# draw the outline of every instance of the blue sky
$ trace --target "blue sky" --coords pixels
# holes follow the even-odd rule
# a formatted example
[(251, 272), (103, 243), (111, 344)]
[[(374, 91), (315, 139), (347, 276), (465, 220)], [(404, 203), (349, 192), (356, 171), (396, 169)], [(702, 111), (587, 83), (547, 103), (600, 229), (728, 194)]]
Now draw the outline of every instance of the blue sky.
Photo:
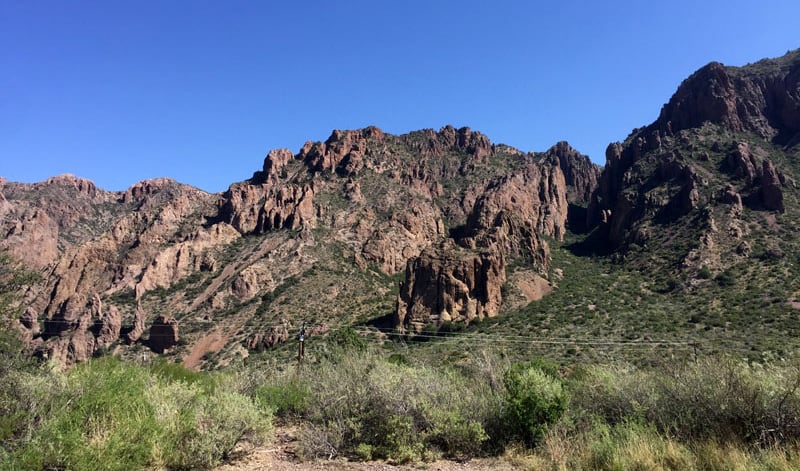
[(287, 147), (296, 153), (306, 140), (325, 140), (333, 129), (351, 129), (374, 125), (394, 134), (451, 124), (481, 130), (494, 141), (541, 152), (562, 139), (602, 164), (607, 143), (625, 138), (632, 128), (651, 123), (682, 79), (711, 60), (738, 66), (800, 47), (799, 1), (562, 1), (289, 1), (32, 1), (0, 0), (0, 175), (14, 181), (34, 182), (65, 172), (92, 179), (103, 188), (119, 191), (142, 179), (167, 176), (209, 191), (222, 191), (232, 182), (249, 178), (271, 148)]

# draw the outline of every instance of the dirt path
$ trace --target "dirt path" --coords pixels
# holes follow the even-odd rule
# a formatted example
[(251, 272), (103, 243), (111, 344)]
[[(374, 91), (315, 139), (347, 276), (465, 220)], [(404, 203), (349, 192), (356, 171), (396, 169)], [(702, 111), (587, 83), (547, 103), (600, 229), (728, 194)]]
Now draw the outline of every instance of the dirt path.
[(351, 471), (375, 471), (406, 470), (455, 471), (459, 470), (474, 471), (488, 471), (492, 470), (507, 471), (517, 469), (508, 463), (496, 458), (475, 459), (462, 463), (444, 460), (440, 460), (429, 463), (420, 463), (412, 465), (393, 465), (383, 462), (351, 462), (343, 460), (304, 462), (299, 459), (296, 452), (298, 445), (296, 428), (278, 427), (275, 433), (275, 441), (267, 446), (255, 448), (244, 446), (238, 451), (239, 456), (228, 464), (218, 467), (213, 471), (254, 471), (277, 470), (301, 470), (324, 471), (344, 470)]

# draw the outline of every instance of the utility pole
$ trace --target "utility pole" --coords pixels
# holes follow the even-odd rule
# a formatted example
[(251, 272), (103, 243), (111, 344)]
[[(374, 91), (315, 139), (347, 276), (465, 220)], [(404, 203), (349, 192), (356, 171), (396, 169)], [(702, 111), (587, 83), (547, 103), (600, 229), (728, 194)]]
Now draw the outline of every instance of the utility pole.
[(302, 365), (304, 358), (304, 342), (306, 333), (305, 324), (303, 322), (298, 338), (299, 342), (298, 347), (298, 364)]

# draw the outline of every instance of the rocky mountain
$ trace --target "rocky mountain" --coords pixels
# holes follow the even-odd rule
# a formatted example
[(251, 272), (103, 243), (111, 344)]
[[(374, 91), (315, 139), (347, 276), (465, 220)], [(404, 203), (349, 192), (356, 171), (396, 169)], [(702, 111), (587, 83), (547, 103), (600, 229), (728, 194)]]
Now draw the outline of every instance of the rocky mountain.
[(544, 154), (526, 153), (492, 142), (479, 132), (447, 126), (438, 131), (424, 130), (394, 137), (374, 127), (351, 131), (334, 131), (325, 142), (308, 142), (295, 154), (286, 149), (271, 150), (251, 179), (232, 184), (226, 192), (214, 195), (164, 178), (141, 182), (122, 192), (105, 192), (86, 180), (67, 175), (30, 185), (3, 181), (0, 187), (3, 236), (0, 248), (42, 274), (43, 281), (24, 292), (24, 313), (17, 325), (33, 351), (68, 365), (108, 351), (126, 354), (149, 351), (174, 355), (193, 368), (210, 361), (220, 364), (287, 340), (303, 321), (315, 326), (309, 334), (319, 335), (331, 327), (378, 318), (392, 319), (396, 328), (411, 333), (447, 322), (469, 322), (500, 314), (508, 267), (513, 261), (516, 274), (511, 281), (548, 277), (550, 258), (547, 239), (560, 241), (566, 232), (570, 203), (582, 204), (600, 169), (563, 142)]
[[(647, 312), (663, 325), (682, 317), (676, 302), (694, 306), (690, 324), (700, 326), (703, 314), (714, 318), (704, 328), (725, 330), (730, 309), (737, 310), (736, 322), (746, 325), (755, 305), (779, 326), (788, 325), (800, 303), (798, 267), (800, 214), (796, 184), (800, 175), (800, 50), (738, 68), (711, 62), (684, 81), (653, 123), (635, 130), (622, 142), (609, 144), (602, 170), (564, 141), (541, 153), (525, 153), (466, 128), (427, 129), (396, 136), (374, 128), (333, 132), (325, 142), (308, 142), (298, 151), (272, 149), (252, 177), (214, 195), (164, 178), (141, 182), (122, 192), (105, 192), (87, 180), (65, 175), (32, 185), (0, 181), (1, 250), (43, 275), (22, 294), (17, 326), (32, 352), (69, 365), (106, 352), (128, 355), (164, 354), (191, 367), (221, 365), (288, 341), (304, 322), (311, 337), (337, 331), (342, 326), (379, 324), (411, 337), (421, 333), (503, 319), (515, 313), (531, 313), (530, 304), (561, 285), (576, 286), (583, 273), (553, 262), (554, 247), (582, 258), (558, 262), (582, 266), (601, 257), (629, 270), (617, 283), (635, 283), (636, 298), (663, 303)], [(596, 299), (578, 303), (562, 295), (565, 310), (587, 309), (568, 317), (562, 312), (540, 316), (542, 332), (560, 326), (585, 325), (598, 308), (615, 331), (637, 335), (614, 323), (612, 307), (598, 307)], [(610, 287), (597, 286), (595, 296), (606, 296)]]
[(783, 237), (797, 228), (798, 213), (796, 185), (800, 161), (800, 50), (777, 59), (767, 59), (742, 67), (727, 67), (713, 61), (685, 80), (651, 125), (635, 130), (624, 142), (609, 145), (606, 155), (607, 163), (589, 205), (588, 225), (598, 225), (599, 244), (618, 253), (676, 273), (698, 273), (705, 268), (717, 273), (752, 257), (794, 251), (794, 237)]

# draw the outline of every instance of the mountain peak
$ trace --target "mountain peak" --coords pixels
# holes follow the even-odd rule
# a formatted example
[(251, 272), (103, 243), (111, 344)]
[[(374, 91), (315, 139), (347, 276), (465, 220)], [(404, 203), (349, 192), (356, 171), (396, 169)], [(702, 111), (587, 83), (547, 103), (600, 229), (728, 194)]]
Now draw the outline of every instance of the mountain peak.
[(735, 132), (752, 132), (764, 138), (790, 139), (800, 132), (800, 50), (795, 50), (780, 58), (765, 60), (742, 67), (728, 67), (718, 62), (711, 62), (698, 70), (682, 82), (667, 104), (663, 106), (659, 117), (648, 130), (658, 130), (668, 134), (701, 126), (705, 121), (721, 125)]

